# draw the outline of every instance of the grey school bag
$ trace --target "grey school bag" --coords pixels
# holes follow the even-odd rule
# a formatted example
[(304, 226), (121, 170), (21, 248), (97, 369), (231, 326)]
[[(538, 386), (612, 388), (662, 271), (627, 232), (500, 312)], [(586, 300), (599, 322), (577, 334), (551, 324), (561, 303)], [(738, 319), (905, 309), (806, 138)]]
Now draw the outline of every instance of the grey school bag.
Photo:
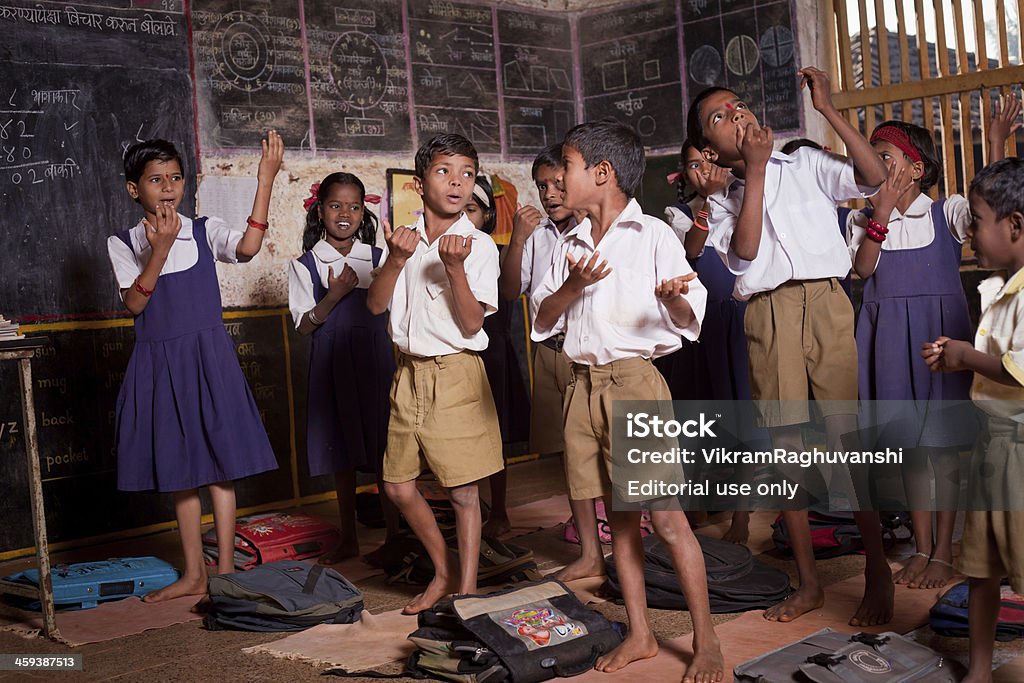
[(360, 619), (363, 603), (362, 595), (354, 585), (333, 569), (292, 560), (285, 560), (260, 565), (248, 571), (212, 577), (209, 582), (209, 593), (212, 604), (203, 624), (212, 630), (224, 629), (277, 632), (300, 631), (319, 624), (330, 623), (341, 624), (352, 623)]

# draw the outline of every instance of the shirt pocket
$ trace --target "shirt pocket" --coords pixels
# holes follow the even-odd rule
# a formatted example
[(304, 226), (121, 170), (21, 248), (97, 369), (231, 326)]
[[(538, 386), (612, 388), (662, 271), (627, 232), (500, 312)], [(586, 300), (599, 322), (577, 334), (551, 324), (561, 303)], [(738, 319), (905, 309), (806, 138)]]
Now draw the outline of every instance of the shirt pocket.
[(612, 325), (628, 328), (642, 328), (661, 318), (654, 295), (654, 276), (640, 270), (620, 266), (613, 269), (613, 274), (600, 284), (606, 284), (595, 296), (594, 305), (598, 316)]
[(453, 298), (450, 285), (447, 281), (435, 281), (427, 282), (426, 289), (427, 293), (426, 308), (427, 315), (448, 321), (452, 318), (453, 304)]

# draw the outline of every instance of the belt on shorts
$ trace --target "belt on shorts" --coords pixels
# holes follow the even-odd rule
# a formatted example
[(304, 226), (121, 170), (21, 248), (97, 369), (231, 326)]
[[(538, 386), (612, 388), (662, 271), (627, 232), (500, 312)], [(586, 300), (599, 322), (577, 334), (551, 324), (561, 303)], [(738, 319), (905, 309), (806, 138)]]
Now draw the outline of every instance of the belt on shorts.
[(558, 334), (543, 340), (540, 343), (558, 353), (562, 352), (564, 346), (565, 336), (564, 332)]

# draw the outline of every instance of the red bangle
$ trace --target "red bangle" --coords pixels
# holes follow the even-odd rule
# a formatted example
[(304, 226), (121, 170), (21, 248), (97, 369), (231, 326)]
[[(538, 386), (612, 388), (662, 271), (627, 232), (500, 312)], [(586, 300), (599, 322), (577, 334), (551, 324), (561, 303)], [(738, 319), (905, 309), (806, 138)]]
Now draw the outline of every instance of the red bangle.
[(867, 237), (873, 241), (880, 243), (884, 242), (886, 238), (886, 235), (876, 230), (871, 226), (869, 225), (866, 230)]
[(138, 276), (134, 282), (134, 289), (141, 294), (148, 298), (151, 297), (154, 292), (154, 289), (147, 289), (140, 284)]
[(247, 224), (248, 226), (265, 232), (268, 228), (270, 224), (266, 223), (258, 222), (250, 216), (247, 220)]
[(887, 235), (889, 229), (881, 224), (877, 220), (870, 218), (867, 223), (868, 228), (873, 230), (878, 233), (882, 235)]

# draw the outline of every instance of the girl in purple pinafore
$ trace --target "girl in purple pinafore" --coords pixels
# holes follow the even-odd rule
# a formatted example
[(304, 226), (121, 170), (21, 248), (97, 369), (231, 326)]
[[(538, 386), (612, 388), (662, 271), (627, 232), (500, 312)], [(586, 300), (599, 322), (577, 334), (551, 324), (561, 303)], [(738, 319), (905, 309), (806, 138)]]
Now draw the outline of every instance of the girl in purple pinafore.
[[(926, 192), (939, 181), (941, 163), (929, 132), (920, 126), (890, 120), (879, 125), (871, 136), (871, 144), (889, 169), (889, 177), (871, 200), (873, 209), (850, 213), (847, 226), (856, 273), (865, 281), (862, 306), (856, 326), (860, 398), (865, 402), (864, 411), (881, 424), (878, 447), (904, 447), (903, 482), (911, 512), (917, 549), (893, 579), (914, 588), (942, 587), (953, 575), (952, 537), (959, 486), (958, 447), (973, 444), (976, 428), (972, 411), (955, 409), (949, 402), (968, 400), (972, 373), (931, 373), (919, 353), (923, 344), (942, 336), (969, 340), (973, 332), (959, 272), (962, 248), (971, 220), (968, 200), (956, 194), (933, 202)], [(929, 462), (934, 473), (935, 499), (930, 496)], [(937, 509), (934, 539), (932, 533), (931, 509)]]
[(364, 206), (376, 196), (367, 196), (362, 182), (351, 173), (332, 173), (311, 188), (312, 196), (304, 203), (307, 213), (303, 241), (303, 255), (291, 262), (289, 278), (289, 304), (298, 333), (312, 336), (307, 409), (307, 451), (310, 475), (334, 474), (342, 535), (339, 546), (319, 560), (328, 565), (359, 554), (355, 512), (356, 471), (376, 473), (389, 537), (398, 531), (398, 510), (384, 497), (380, 479), (390, 409), (389, 392), (395, 368), (393, 349), (387, 330), (387, 314), (372, 315), (366, 306), (366, 294), (375, 269), (380, 265), (382, 250), (375, 245), (377, 217)]
[(248, 261), (259, 252), (266, 229), (271, 190), (283, 156), (283, 142), (273, 130), (263, 142), (256, 195), (245, 233), (233, 230), (217, 218), (190, 219), (177, 213), (185, 188), (181, 158), (172, 144), (162, 140), (143, 141), (129, 148), (123, 157), (128, 194), (143, 208), (144, 218), (134, 227), (108, 238), (108, 251), (124, 304), (134, 315), (136, 341), (116, 404), (116, 439), (118, 458), (118, 486), (119, 490), (172, 492), (185, 562), (183, 576), (172, 585), (144, 596), (148, 603), (207, 592), (207, 576), (202, 553), (200, 486), (208, 486), (212, 500), (219, 553), (219, 573), (233, 572), (235, 499), (233, 480), (276, 469), (277, 462), (237, 358), (235, 346), (224, 327), (215, 260), (231, 263)]

